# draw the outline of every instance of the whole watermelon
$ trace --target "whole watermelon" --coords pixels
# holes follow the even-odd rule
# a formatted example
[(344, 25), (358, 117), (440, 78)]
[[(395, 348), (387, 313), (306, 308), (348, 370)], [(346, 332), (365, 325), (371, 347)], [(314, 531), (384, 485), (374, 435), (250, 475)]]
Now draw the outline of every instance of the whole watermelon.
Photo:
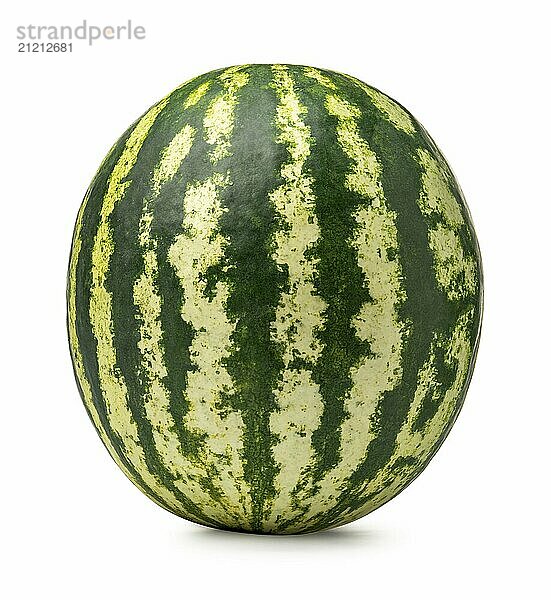
[(156, 503), (181, 517), (210, 526), (241, 531), (276, 534), (311, 532), (347, 523), (371, 512), (400, 492), (421, 472), (449, 432), (465, 397), (478, 345), (482, 303), (481, 262), (474, 229), (459, 186), (434, 142), (415, 118), (387, 95), (347, 75), (309, 67), (286, 65), (245, 65), (210, 72), (187, 82), (149, 109), (114, 145), (90, 185), (76, 221), (68, 278), (68, 329), (74, 369), (84, 404), (106, 448), (130, 480)]

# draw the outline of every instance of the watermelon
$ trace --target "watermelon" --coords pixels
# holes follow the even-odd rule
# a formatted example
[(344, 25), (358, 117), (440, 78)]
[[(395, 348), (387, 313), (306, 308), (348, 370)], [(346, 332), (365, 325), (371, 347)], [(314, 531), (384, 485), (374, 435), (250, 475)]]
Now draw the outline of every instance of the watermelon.
[(76, 222), (68, 272), (68, 331), (74, 372), (86, 410), (107, 450), (128, 478), (152, 500), (174, 514), (203, 525), (246, 532), (285, 534), (312, 532), (348, 523), (373, 511), (402, 491), (425, 467), (447, 435), (461, 408), (472, 373), (479, 340), (482, 305), (481, 259), (473, 225), (461, 191), (445, 159), (421, 124), (402, 106), (378, 90), (350, 76), (316, 68), (291, 65), (245, 65), (213, 71), (186, 82), (152, 107), (121, 136), (104, 160), (87, 191)]

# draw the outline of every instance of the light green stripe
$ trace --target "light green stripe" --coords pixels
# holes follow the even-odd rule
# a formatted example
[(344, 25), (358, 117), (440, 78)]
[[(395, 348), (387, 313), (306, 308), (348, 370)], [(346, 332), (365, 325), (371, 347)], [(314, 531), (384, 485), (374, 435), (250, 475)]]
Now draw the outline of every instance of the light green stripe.
[(316, 294), (314, 283), (317, 260), (308, 258), (307, 254), (318, 240), (320, 232), (315, 211), (315, 197), (312, 191), (312, 179), (305, 170), (304, 165), (310, 154), (312, 141), (310, 129), (305, 125), (301, 117), (307, 110), (300, 102), (287, 69), (282, 66), (273, 66), (274, 80), (272, 84), (279, 101), (276, 114), (277, 142), (285, 145), (290, 159), (282, 165), (281, 173), (284, 183), (269, 195), (282, 227), (274, 234), (274, 247), (273, 260), (288, 271), (288, 291), (282, 294), (272, 328), (271, 337), (282, 349), (284, 368), (279, 380), (279, 386), (274, 392), (279, 410), (270, 415), (270, 429), (278, 441), (273, 448), (273, 455), (279, 469), (275, 480), (276, 494), (263, 527), (268, 530), (276, 527), (278, 520), (291, 518), (300, 512), (291, 508), (297, 488), (305, 476), (305, 469), (314, 462), (314, 449), (311, 442), (313, 432), (318, 428), (323, 410), (323, 404), (318, 385), (313, 381), (310, 369), (291, 365), (297, 359), (313, 364), (321, 355), (322, 347), (315, 335), (317, 329), (323, 326), (323, 313), (327, 304)]
[(198, 86), (198, 87), (189, 94), (184, 103), (184, 109), (187, 109), (196, 105), (202, 98), (206, 93), (210, 87), (212, 83), (211, 81), (206, 81)]
[(153, 176), (154, 191), (157, 196), (162, 185), (174, 177), (191, 148), (195, 134), (195, 130), (187, 123), (182, 128), (162, 151), (160, 163), (156, 166)]
[(205, 140), (214, 147), (210, 153), (211, 162), (215, 163), (221, 159), (230, 155), (231, 137), (234, 129), (235, 109), (237, 102), (237, 91), (249, 81), (249, 74), (242, 71), (243, 66), (228, 68), (219, 78), (224, 83), (224, 93), (220, 95), (209, 105), (204, 120)]
[(394, 125), (398, 129), (410, 135), (415, 134), (416, 130), (412, 120), (408, 113), (397, 103), (386, 95), (374, 88), (355, 78), (348, 75), (343, 75), (348, 79), (354, 83), (366, 93), (374, 105), (383, 113), (384, 117)]
[(419, 205), (424, 215), (432, 220), (437, 219), (437, 223), (429, 228), (428, 236), (429, 240), (429, 245), (434, 256), (434, 267), (436, 278), (440, 286), (445, 292), (449, 300), (453, 301), (471, 296), (476, 292), (477, 266), (475, 257), (466, 254), (461, 241), (458, 232), (465, 224), (458, 201), (453, 194), (448, 183), (448, 176), (438, 162), (430, 153), (423, 149), (417, 149), (418, 161), (422, 168), (422, 189), (419, 199)]
[[(181, 284), (184, 299), (181, 309), (182, 319), (193, 327), (195, 333), (190, 350), (190, 356), (195, 368), (189, 372), (184, 395), (189, 408), (184, 420), (186, 428), (204, 439), (197, 458), (203, 474), (222, 495), (221, 505), (210, 508), (213, 515), (221, 510), (219, 522), (242, 527), (251, 522), (252, 510), (248, 485), (244, 480), (242, 457), (244, 424), (240, 412), (223, 410), (223, 397), (235, 393), (234, 384), (225, 366), (225, 360), (230, 356), (235, 323), (229, 320), (226, 311), (229, 289), (227, 283), (220, 281), (207, 294), (205, 274), (209, 268), (221, 264), (227, 241), (219, 232), (219, 221), (225, 209), (221, 206), (220, 191), (230, 183), (229, 173), (214, 172), (209, 178), (189, 185), (183, 199), (183, 213), (182, 233), (178, 235), (169, 250), (168, 258)], [(238, 90), (248, 82), (248, 75), (232, 67), (219, 76), (225, 90), (209, 104), (204, 120), (205, 140), (212, 145), (211, 159), (214, 164), (231, 153), (231, 135), (233, 131)], [(200, 501), (203, 510), (210, 510)]]
[(329, 78), (322, 74), (320, 70), (312, 67), (305, 67), (303, 70), (305, 76), (314, 80), (324, 87), (331, 90), (336, 90), (336, 86), (334, 82)]

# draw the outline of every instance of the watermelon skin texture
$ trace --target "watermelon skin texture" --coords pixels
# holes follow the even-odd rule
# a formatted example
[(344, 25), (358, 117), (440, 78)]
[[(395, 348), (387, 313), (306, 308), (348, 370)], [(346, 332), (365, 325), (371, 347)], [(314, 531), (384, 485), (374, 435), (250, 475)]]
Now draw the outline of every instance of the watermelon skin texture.
[(461, 408), (472, 373), (479, 340), (482, 308), (481, 260), (473, 225), (459, 185), (432, 139), (408, 111), (379, 91), (345, 74), (295, 65), (247, 65), (212, 71), (185, 83), (147, 111), (116, 141), (91, 183), (78, 214), (70, 258), (67, 293), (69, 342), (76, 379), (86, 409), (108, 452), (131, 481), (158, 505), (190, 521), (213, 527), (256, 533), (285, 534), (312, 532), (348, 523), (373, 511), (403, 490), (425, 467), (447, 435)]

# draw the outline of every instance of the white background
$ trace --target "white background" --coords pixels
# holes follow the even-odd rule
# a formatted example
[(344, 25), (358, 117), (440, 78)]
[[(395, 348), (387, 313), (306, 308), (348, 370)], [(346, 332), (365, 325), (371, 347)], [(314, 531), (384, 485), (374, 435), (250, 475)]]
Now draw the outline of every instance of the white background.
[[(2, 85), (1, 334), (2, 396), (0, 408), (2, 550), (0, 590), (5, 599), (280, 598), (549, 598), (549, 425), (551, 416), (549, 320), (550, 146), (549, 34), (544, 2), (345, 1), (203, 2), (35, 2), (19, 0), (2, 19)], [(72, 374), (65, 334), (65, 277), (72, 229), (79, 203), (99, 163), (115, 139), (146, 108), (184, 80), (211, 69), (243, 62), (290, 62), (330, 68), (355, 75), (397, 98), (427, 127), (448, 158), (464, 190), (480, 240), (485, 270), (486, 297), (482, 344), (467, 402), (448, 440), (423, 475), (391, 503), (354, 524), (322, 534), (276, 538), (225, 533), (194, 526), (158, 508), (128, 482), (104, 450), (83, 409)], [(16, 25), (78, 25), (85, 17), (90, 24), (118, 25), (130, 18), (147, 29), (146, 41), (77, 43), (72, 55), (17, 54)]]

